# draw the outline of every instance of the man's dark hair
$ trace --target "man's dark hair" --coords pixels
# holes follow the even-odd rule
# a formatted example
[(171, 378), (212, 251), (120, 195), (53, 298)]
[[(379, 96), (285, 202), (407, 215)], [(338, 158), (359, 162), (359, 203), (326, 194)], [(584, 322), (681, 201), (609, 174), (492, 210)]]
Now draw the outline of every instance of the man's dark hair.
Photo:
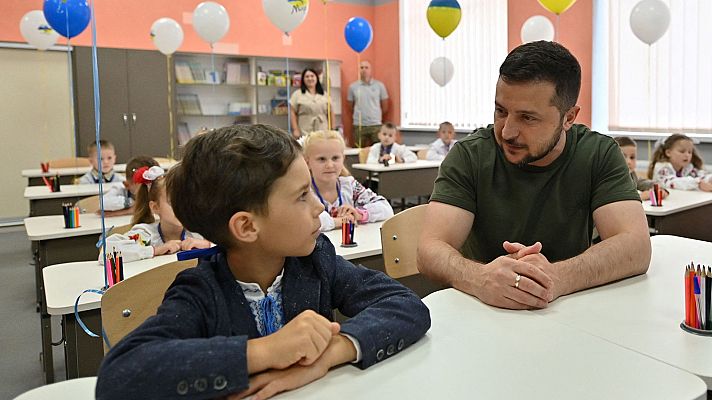
[(167, 190), (175, 215), (188, 231), (199, 233), (207, 239), (226, 248), (234, 247), (235, 243), (228, 229), (229, 219), (240, 210), (266, 215), (268, 198), (274, 182), (285, 174), (293, 161), (301, 155), (299, 144), (287, 133), (274, 126), (259, 125), (236, 125), (220, 128), (195, 137), (187, 143), (182, 161), (170, 169), (167, 178)]
[(581, 85), (581, 67), (575, 57), (564, 47), (556, 42), (542, 41), (537, 41), (521, 45), (510, 52), (500, 67), (500, 78), (507, 83), (549, 82), (555, 85), (555, 95), (552, 99), (552, 105), (558, 108), (562, 115), (572, 107), (576, 105)]

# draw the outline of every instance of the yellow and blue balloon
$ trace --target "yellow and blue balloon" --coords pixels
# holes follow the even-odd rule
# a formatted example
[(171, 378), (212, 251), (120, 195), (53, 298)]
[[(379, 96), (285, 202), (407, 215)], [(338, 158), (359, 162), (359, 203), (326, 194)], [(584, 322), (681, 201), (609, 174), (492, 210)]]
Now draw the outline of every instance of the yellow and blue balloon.
[(432, 0), (429, 5), (427, 11), (427, 19), (430, 26), (435, 32), (436, 34), (444, 39), (452, 33), (456, 29), (460, 22), (462, 13), (459, 3), (455, 0)]
[(557, 15), (561, 14), (570, 8), (577, 0), (538, 0), (541, 5), (548, 10), (553, 13)]

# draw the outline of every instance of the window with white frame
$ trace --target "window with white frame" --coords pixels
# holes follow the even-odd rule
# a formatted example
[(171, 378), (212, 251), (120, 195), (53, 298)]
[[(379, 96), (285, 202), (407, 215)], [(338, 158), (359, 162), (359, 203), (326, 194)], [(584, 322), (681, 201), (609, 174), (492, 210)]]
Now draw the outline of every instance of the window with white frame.
[[(492, 123), (495, 86), (499, 75), (498, 70), (507, 53), (507, 0), (472, 0), (460, 1), (463, 16), (456, 30), (444, 40), (435, 34), (428, 24), (426, 13), (430, 0), (400, 0), (401, 100), (401, 127), (410, 129), (417, 128), (437, 129), (439, 123), (446, 120), (452, 122), (456, 129), (474, 129)], [(454, 65), (454, 75), (449, 83), (442, 88), (432, 80), (430, 74), (430, 63), (438, 57), (447, 57)]]
[(662, 0), (669, 6), (671, 19), (668, 30), (659, 40), (650, 46), (642, 42), (634, 35), (630, 26), (630, 17), (633, 7), (641, 0), (617, 0), (608, 2), (609, 62), (608, 124), (611, 131), (656, 132), (668, 134), (672, 132), (697, 133), (712, 133), (712, 47), (709, 42), (712, 37), (712, 0)]

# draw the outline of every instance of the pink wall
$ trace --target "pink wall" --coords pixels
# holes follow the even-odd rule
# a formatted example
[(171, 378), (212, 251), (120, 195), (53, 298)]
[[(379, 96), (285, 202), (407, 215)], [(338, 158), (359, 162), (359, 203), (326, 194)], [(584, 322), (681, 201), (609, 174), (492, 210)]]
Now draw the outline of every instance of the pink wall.
[[(374, 30), (373, 44), (359, 56), (372, 62), (375, 77), (385, 83), (390, 97), (390, 110), (385, 118), (397, 124), (400, 120), (399, 6), (396, 0), (375, 7), (331, 2), (325, 5), (320, 0), (311, 0), (308, 19), (292, 33), (292, 46), (283, 46), (281, 33), (272, 25), (264, 14), (261, 0), (222, 1), (231, 17), (231, 28), (221, 43), (230, 46), (237, 46), (238, 53), (246, 55), (304, 58), (328, 58), (342, 61), (342, 119), (348, 138), (351, 134), (351, 111), (346, 105), (347, 86), (358, 77), (358, 55), (348, 47), (343, 38), (343, 29), (349, 17), (360, 16), (370, 21)], [(199, 38), (191, 26), (183, 23), (183, 13), (191, 13), (200, 0), (153, 0), (149, 1), (103, 1), (96, 4), (98, 45), (104, 47), (154, 49), (149, 34), (151, 23), (161, 17), (170, 17), (182, 24), (185, 32), (184, 42), (179, 51), (194, 52), (210, 52), (208, 45)], [(579, 103), (582, 108), (578, 121), (590, 125), (591, 113), (592, 0), (578, 0), (560, 19), (559, 41), (572, 51), (582, 65), (583, 80)], [(19, 29), (19, 19), (28, 11), (42, 8), (42, 0), (3, 0), (3, 15), (0, 19), (0, 41), (23, 42)], [(524, 21), (532, 15), (548, 15), (555, 24), (554, 17), (535, 0), (508, 0), (509, 49), (520, 43), (519, 32)], [(71, 41), (78, 45), (90, 45), (92, 40), (89, 29)]]
[[(558, 42), (570, 50), (582, 66), (582, 84), (578, 104), (582, 107), (576, 122), (591, 125), (591, 91), (593, 8), (593, 0), (578, 0), (573, 6), (559, 17)], [(510, 50), (521, 44), (520, 33), (521, 27), (528, 18), (534, 15), (543, 15), (548, 17), (556, 28), (556, 16), (541, 6), (537, 0), (508, 0), (508, 42)]]

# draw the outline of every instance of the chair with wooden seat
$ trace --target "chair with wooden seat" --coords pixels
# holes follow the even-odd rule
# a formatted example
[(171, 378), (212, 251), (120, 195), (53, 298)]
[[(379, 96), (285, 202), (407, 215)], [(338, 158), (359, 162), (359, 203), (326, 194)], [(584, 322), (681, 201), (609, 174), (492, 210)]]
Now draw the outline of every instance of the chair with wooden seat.
[[(107, 341), (112, 346), (119, 342), (122, 338), (139, 326), (145, 320), (156, 313), (157, 309), (162, 302), (167, 289), (173, 282), (177, 274), (186, 269), (197, 265), (197, 259), (172, 262), (141, 273), (125, 280), (109, 288), (102, 297), (101, 304), (101, 316), (103, 329)], [(105, 354), (109, 349), (105, 340), (104, 345)]]
[(369, 153), (371, 148), (370, 146), (362, 148), (359, 151), (359, 163), (366, 163), (368, 158)]
[(48, 162), (50, 169), (64, 168), (83, 167), (87, 167), (91, 166), (88, 158), (84, 157), (74, 157), (72, 158), (67, 158), (52, 160)]
[(419, 205), (400, 212), (384, 222), (381, 228), (381, 238), (385, 272), (391, 277), (398, 280), (422, 297), (445, 287), (435, 283), (420, 275), (417, 266), (417, 252), (418, 240), (423, 227), (424, 218), (427, 205)]

